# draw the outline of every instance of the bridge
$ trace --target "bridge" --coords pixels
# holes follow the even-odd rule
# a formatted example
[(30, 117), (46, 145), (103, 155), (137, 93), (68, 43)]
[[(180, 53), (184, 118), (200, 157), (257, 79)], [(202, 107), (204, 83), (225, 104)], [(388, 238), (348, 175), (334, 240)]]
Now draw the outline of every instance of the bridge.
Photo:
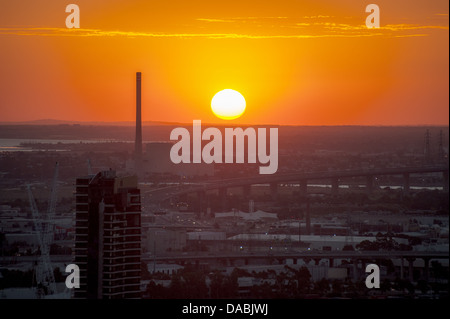
[(219, 264), (223, 266), (234, 266), (239, 259), (244, 264), (248, 264), (250, 260), (254, 260), (261, 264), (286, 264), (287, 259), (293, 262), (291, 264), (297, 264), (299, 259), (307, 262), (314, 261), (317, 266), (322, 259), (328, 259), (330, 267), (333, 267), (333, 263), (335, 259), (351, 259), (354, 269), (354, 277), (357, 273), (356, 269), (360, 261), (364, 270), (366, 263), (384, 259), (401, 259), (402, 264), (401, 269), (401, 273), (403, 278), (403, 263), (405, 259), (408, 263), (410, 280), (412, 281), (413, 268), (413, 264), (415, 260), (420, 258), (424, 260), (424, 276), (428, 280), (429, 268), (429, 261), (439, 259), (449, 259), (449, 252), (423, 251), (334, 251), (296, 251), (265, 253), (252, 252), (224, 253), (194, 253), (172, 254), (156, 256), (152, 258), (143, 258), (145, 262), (166, 263), (172, 263), (181, 265), (192, 264), (198, 266), (203, 263)]
[(225, 259), (276, 259), (280, 260), (293, 259), (327, 259), (331, 258), (336, 259), (372, 259), (401, 258), (408, 259), (412, 258), (435, 259), (449, 259), (449, 253), (440, 251), (402, 251), (398, 250), (394, 251), (357, 251), (353, 250), (349, 251), (336, 250), (324, 251), (319, 249), (314, 251), (294, 251), (266, 253), (262, 252), (215, 253), (178, 253), (159, 255), (154, 258), (149, 258), (148, 261), (155, 260), (158, 262), (186, 263), (194, 261), (207, 261)]
[(308, 181), (319, 180), (330, 180), (331, 184), (332, 194), (337, 195), (340, 184), (344, 178), (366, 177), (366, 188), (368, 192), (372, 192), (374, 188), (374, 179), (376, 176), (393, 175), (399, 175), (403, 177), (403, 189), (406, 194), (410, 191), (410, 175), (415, 174), (442, 173), (443, 177), (443, 188), (444, 192), (448, 192), (449, 188), (449, 181), (448, 177), (449, 167), (445, 165), (439, 166), (405, 167), (388, 168), (333, 171), (307, 172), (298, 172), (286, 174), (260, 175), (255, 177), (245, 178), (236, 178), (193, 184), (185, 184), (147, 191), (145, 194), (151, 196), (151, 200), (162, 202), (169, 199), (192, 193), (197, 193), (201, 199), (207, 191), (218, 190), (221, 197), (226, 196), (228, 188), (242, 187), (246, 196), (250, 195), (250, 188), (252, 185), (265, 184), (269, 184), (272, 196), (277, 192), (278, 183), (299, 183), (300, 193), (307, 194)]
[[(317, 266), (321, 260), (325, 259), (329, 261), (329, 266), (333, 267), (334, 260), (339, 259), (348, 259), (352, 261), (355, 270), (360, 262), (365, 270), (365, 263), (386, 259), (401, 259), (402, 263), (401, 272), (403, 275), (403, 262), (405, 259), (408, 263), (410, 280), (412, 281), (413, 268), (413, 264), (416, 259), (424, 259), (424, 275), (426, 280), (428, 276), (430, 260), (449, 259), (449, 252), (435, 251), (339, 251), (335, 250), (331, 251), (315, 250), (312, 251), (290, 251), (265, 253), (261, 252), (244, 252), (204, 253), (193, 252), (179, 253), (175, 253), (146, 257), (142, 257), (141, 260), (147, 263), (170, 263), (182, 265), (190, 264), (199, 265), (202, 263), (225, 266), (233, 266), (239, 261), (243, 264), (247, 264), (252, 260), (261, 265), (281, 264), (287, 264), (286, 261), (290, 260), (295, 265), (300, 260), (307, 262), (313, 261)], [(27, 263), (34, 264), (37, 260), (37, 256), (3, 256), (0, 261), (0, 267), (6, 267), (18, 263)], [(53, 263), (61, 263), (68, 264), (73, 263), (73, 256), (69, 255), (52, 255), (51, 259)], [(354, 274), (356, 277), (356, 270)]]

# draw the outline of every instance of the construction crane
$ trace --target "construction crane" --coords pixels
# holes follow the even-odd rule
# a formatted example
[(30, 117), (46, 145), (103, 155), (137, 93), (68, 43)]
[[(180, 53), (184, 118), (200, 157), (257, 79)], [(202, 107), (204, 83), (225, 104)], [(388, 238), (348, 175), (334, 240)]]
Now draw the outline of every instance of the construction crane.
[(54, 226), (54, 220), (57, 194), (58, 163), (56, 163), (48, 207), (46, 216), (41, 216), (35, 201), (31, 188), (31, 184), (27, 184), (27, 188), (30, 204), (30, 206), (37, 234), (38, 243), (40, 248), (40, 253), (36, 270), (37, 296), (41, 298), (46, 295), (52, 295), (56, 293), (56, 286), (53, 269), (50, 258), (50, 246), (53, 242)]
[(57, 187), (58, 179), (59, 165), (57, 161), (54, 170), (54, 175), (51, 188), (49, 201), (48, 204), (46, 220), (47, 220), (45, 232), (44, 245), (50, 247), (53, 242), (54, 236), (55, 224), (54, 224), (57, 199)]
[(87, 160), (88, 168), (88, 175), (93, 175), (92, 167), (91, 162), (91, 160), (89, 159)]

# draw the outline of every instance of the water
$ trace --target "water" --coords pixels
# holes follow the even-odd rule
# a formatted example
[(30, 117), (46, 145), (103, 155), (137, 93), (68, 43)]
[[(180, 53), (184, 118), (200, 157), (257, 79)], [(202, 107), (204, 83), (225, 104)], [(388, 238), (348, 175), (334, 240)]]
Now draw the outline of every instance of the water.
[(116, 140), (72, 140), (50, 139), (10, 139), (0, 138), (0, 152), (28, 151), (34, 151), (31, 148), (20, 145), (23, 143), (32, 143), (39, 144), (37, 143), (50, 144), (64, 144), (93, 143), (112, 142)]
[[(120, 142), (116, 140), (73, 140), (51, 139), (10, 139), (0, 138), (0, 152), (34, 151), (32, 148), (22, 146), (21, 143), (35, 143), (54, 144), (95, 143), (116, 142)], [(411, 186), (410, 189), (415, 190), (427, 189), (428, 190), (443, 190), (443, 187), (436, 186), (436, 187), (415, 186)], [(325, 188), (332, 188), (331, 184), (308, 184), (308, 186), (314, 187)], [(378, 186), (382, 189), (388, 187), (392, 189), (402, 189), (404, 186), (392, 186), (387, 185), (383, 186)], [(347, 189), (351, 186), (347, 185), (339, 185), (339, 188), (343, 189)], [(257, 186), (269, 186), (269, 184), (258, 184)], [(365, 188), (366, 185), (356, 185), (360, 188)], [(295, 186), (299, 186), (299, 184), (289, 184)], [(65, 150), (58, 150), (61, 151), (67, 151)], [(132, 142), (128, 141), (124, 141), (127, 142)]]
[[(412, 190), (425, 190), (423, 189), (430, 190), (443, 190), (443, 186), (410, 186), (411, 191)], [(340, 189), (349, 189), (350, 187), (354, 187), (362, 189), (366, 189), (366, 185), (360, 184), (362, 185), (353, 185), (351, 186), (349, 185), (342, 184), (337, 187)], [(393, 185), (380, 185), (379, 188), (380, 189), (390, 188), (392, 190), (396, 190), (405, 188), (403, 186)], [(308, 184), (308, 187), (323, 188), (330, 188), (333, 186), (330, 184)], [(293, 183), (294, 184), (282, 184), (282, 186), (288, 186), (299, 187), (300, 185), (301, 184), (297, 184)], [(261, 186), (270, 187), (270, 184), (256, 184), (253, 186)]]

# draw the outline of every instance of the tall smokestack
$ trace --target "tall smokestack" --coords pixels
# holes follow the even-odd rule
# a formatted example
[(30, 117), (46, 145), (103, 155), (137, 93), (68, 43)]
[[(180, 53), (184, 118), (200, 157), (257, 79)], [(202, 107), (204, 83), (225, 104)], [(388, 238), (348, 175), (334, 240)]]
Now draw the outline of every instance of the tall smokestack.
[(137, 173), (140, 173), (142, 162), (142, 136), (141, 103), (141, 72), (136, 72), (136, 124), (135, 147), (135, 169)]

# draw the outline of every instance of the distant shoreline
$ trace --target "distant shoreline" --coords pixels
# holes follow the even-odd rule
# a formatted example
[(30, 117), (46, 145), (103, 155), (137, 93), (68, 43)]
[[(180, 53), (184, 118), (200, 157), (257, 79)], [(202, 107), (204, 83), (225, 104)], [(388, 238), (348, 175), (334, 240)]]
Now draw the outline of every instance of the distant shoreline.
[[(370, 127), (374, 128), (378, 127), (383, 128), (383, 127), (390, 128), (424, 128), (428, 127), (433, 128), (448, 128), (450, 124), (426, 124), (404, 125), (384, 125), (380, 124), (366, 125), (350, 125), (346, 124), (338, 125), (318, 125), (284, 124), (264, 123), (266, 124), (236, 124), (232, 122), (212, 123), (203, 122), (202, 125), (209, 126), (216, 126), (220, 127), (224, 126), (231, 127), (241, 126), (245, 127), (249, 126), (260, 127), (258, 126), (297, 127), (309, 127), (326, 128), (353, 127), (357, 128), (362, 127)], [(81, 126), (85, 127), (94, 126), (108, 126), (135, 127), (135, 121), (96, 122), (68, 121), (61, 120), (43, 119), (44, 120), (20, 121), (0, 121), (0, 126)], [(142, 126), (191, 126), (192, 123), (156, 121), (143, 121)]]

